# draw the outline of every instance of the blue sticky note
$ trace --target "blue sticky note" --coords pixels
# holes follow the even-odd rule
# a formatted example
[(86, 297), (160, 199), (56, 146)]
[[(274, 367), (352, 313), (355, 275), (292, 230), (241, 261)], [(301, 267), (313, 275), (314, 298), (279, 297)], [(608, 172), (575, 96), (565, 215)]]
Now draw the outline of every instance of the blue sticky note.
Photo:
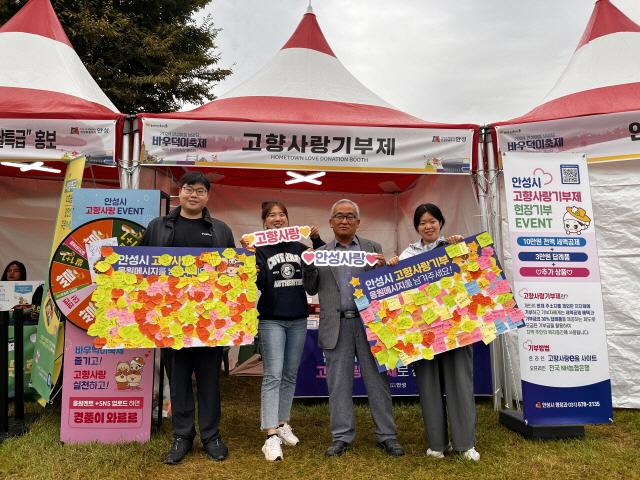
[(366, 296), (363, 296), (359, 298), (355, 298), (355, 303), (358, 310), (361, 311), (365, 309), (369, 306), (370, 302)]
[(503, 322), (499, 321), (495, 321), (494, 323), (496, 327), (496, 334), (499, 335), (507, 331), (508, 329), (506, 325)]
[(471, 296), (480, 293), (480, 288), (476, 281), (472, 281), (465, 283), (466, 292)]

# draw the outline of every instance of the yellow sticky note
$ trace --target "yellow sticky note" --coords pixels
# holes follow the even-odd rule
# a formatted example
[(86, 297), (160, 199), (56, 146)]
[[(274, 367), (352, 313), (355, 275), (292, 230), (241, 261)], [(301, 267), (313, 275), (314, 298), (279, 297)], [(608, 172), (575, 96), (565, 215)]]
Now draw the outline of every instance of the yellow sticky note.
[(481, 247), (485, 247), (491, 244), (493, 244), (493, 240), (491, 236), (488, 232), (484, 232), (476, 236), (476, 239)]
[(435, 311), (438, 317), (439, 317), (443, 320), (447, 320), (453, 317), (450, 311), (447, 307), (440, 305), (442, 306), (436, 306)]
[(479, 270), (479, 265), (477, 261), (470, 261), (469, 263), (468, 261), (467, 267), (468, 271), (470, 271), (474, 272)]
[(455, 303), (461, 308), (463, 308), (467, 306), (471, 303), (471, 299), (469, 298), (468, 294), (464, 293), (463, 295), (462, 293), (455, 296)]
[(477, 323), (475, 321), (468, 319), (470, 320), (465, 320), (461, 325), (461, 329), (465, 332), (471, 332), (477, 327)]
[(415, 296), (414, 298), (415, 292), (413, 291), (407, 291), (409, 292), (404, 292), (401, 294), (404, 305), (406, 305), (413, 304), (415, 300)]
[(434, 357), (434, 352), (433, 348), (429, 347), (424, 347), (421, 352), (422, 358), (428, 360), (432, 360)]
[(398, 297), (396, 296), (387, 299), (387, 309), (391, 311), (394, 311), (399, 309), (402, 308), (402, 304), (400, 302)]
[(450, 258), (453, 258), (464, 255), (469, 253), (469, 248), (465, 242), (460, 242), (460, 243), (449, 245), (445, 247), (445, 251)]

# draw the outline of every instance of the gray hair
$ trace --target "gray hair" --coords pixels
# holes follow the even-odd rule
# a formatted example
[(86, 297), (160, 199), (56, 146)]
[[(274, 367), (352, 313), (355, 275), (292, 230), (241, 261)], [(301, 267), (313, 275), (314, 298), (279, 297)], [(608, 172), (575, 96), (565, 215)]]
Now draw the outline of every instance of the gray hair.
[(334, 203), (331, 209), (331, 216), (332, 218), (338, 205), (343, 204), (345, 203), (350, 205), (354, 208), (355, 212), (357, 218), (359, 218), (359, 207), (356, 203), (351, 200), (345, 198), (339, 200)]

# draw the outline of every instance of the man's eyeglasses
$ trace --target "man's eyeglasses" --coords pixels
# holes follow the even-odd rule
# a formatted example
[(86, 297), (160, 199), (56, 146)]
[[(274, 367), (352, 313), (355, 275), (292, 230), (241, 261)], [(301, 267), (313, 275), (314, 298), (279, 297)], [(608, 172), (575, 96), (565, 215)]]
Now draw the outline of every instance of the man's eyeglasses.
[(183, 192), (188, 195), (192, 195), (194, 193), (198, 196), (205, 196), (208, 192), (205, 188), (201, 188), (195, 189), (189, 186), (183, 186), (182, 189)]
[(341, 222), (345, 220), (350, 223), (355, 221), (357, 218), (357, 216), (353, 214), (346, 214), (348, 215), (340, 214), (336, 214), (332, 216), (332, 218), (339, 222)]

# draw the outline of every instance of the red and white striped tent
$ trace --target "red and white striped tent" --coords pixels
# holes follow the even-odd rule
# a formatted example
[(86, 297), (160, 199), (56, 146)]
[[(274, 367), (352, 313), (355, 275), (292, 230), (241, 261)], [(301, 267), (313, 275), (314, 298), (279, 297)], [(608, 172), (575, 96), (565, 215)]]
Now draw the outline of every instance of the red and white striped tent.
[[(215, 168), (217, 183), (228, 185), (282, 187), (288, 177), (283, 170), (321, 170), (327, 172), (320, 187), (305, 182), (292, 187), (351, 192), (383, 193), (390, 180), (395, 184), (394, 191), (405, 191), (419, 176), (398, 164), (390, 156), (387, 168), (363, 175), (364, 169), (340, 166), (298, 164), (288, 168), (287, 160), (269, 163), (266, 150), (249, 160), (242, 158), (243, 132), (252, 131), (249, 126), (270, 125), (266, 131), (278, 133), (278, 125), (289, 138), (292, 132), (339, 136), (347, 132), (355, 135), (359, 132), (389, 136), (411, 131), (411, 143), (417, 139), (416, 131), (421, 129), (425, 148), (418, 157), (420, 162), (428, 162), (431, 157), (438, 157), (457, 142), (466, 142), (465, 154), (450, 163), (450, 170), (468, 171), (473, 156), (479, 126), (470, 124), (454, 125), (427, 122), (398, 110), (370, 91), (353, 76), (338, 59), (324, 37), (313, 12), (310, 7), (291, 37), (273, 59), (249, 80), (216, 100), (189, 111), (156, 114), (146, 113), (139, 115), (143, 129), (142, 163), (195, 165)], [(178, 142), (180, 136), (191, 138), (209, 136), (206, 150), (189, 148), (193, 144)], [(198, 156), (221, 157), (232, 152), (241, 159), (236, 163), (217, 159), (198, 162)], [(396, 143), (396, 153), (409, 148), (406, 142), (401, 146)], [(446, 158), (443, 165), (438, 164), (441, 173), (448, 169)], [(232, 171), (219, 166), (236, 167)], [(310, 125), (318, 128), (306, 129)], [(391, 179), (387, 173), (394, 173)]]
[(523, 116), (491, 125), (497, 152), (521, 151), (538, 152), (579, 152), (587, 154), (597, 233), (612, 382), (614, 406), (640, 408), (640, 348), (640, 298), (637, 294), (638, 273), (640, 269), (640, 217), (637, 207), (640, 203), (640, 57), (635, 52), (640, 51), (640, 26), (631, 20), (608, 0), (598, 0), (584, 33), (566, 69), (541, 104)]
[[(118, 130), (124, 117), (107, 97), (89, 73), (74, 50), (57, 17), (49, 0), (31, 0), (0, 28), (0, 130), (0, 152), (4, 160), (15, 158), (26, 160), (33, 159), (61, 158), (65, 153), (75, 156), (83, 153), (94, 163), (113, 164), (117, 154), (117, 146), (120, 142)], [(0, 175), (14, 175), (15, 169), (1, 166)]]

